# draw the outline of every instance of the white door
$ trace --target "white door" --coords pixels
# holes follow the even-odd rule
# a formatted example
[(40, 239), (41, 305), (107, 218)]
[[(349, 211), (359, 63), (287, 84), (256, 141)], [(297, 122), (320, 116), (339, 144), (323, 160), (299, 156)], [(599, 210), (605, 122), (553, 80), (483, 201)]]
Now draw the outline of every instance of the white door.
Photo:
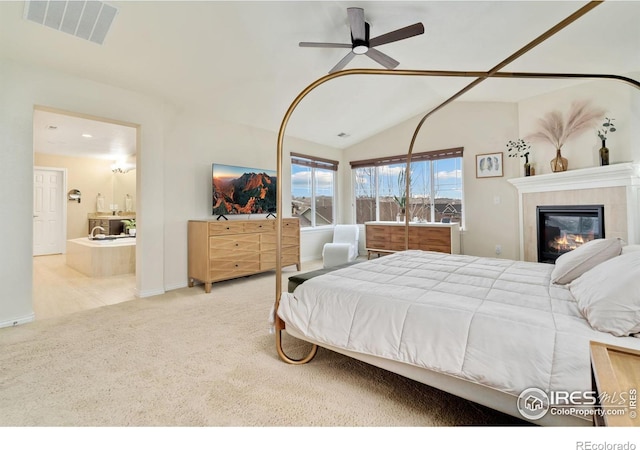
[(64, 249), (64, 239), (65, 235), (63, 215), (63, 199), (64, 171), (57, 169), (34, 169), (34, 195), (33, 256), (63, 253)]

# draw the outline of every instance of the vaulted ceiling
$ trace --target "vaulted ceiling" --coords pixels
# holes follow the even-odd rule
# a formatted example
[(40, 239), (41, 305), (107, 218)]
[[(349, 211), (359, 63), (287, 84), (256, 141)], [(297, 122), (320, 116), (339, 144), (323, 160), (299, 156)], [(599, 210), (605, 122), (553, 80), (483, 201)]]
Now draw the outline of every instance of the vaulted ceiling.
[[(350, 43), (347, 7), (363, 7), (366, 21), (370, 23), (372, 37), (418, 22), (424, 23), (425, 34), (376, 48), (400, 62), (399, 69), (486, 71), (588, 2), (576, 1), (370, 1), (366, 2), (312, 1), (175, 1), (111, 2), (119, 10), (102, 46), (24, 19), (25, 2), (0, 2), (0, 56), (43, 66), (161, 98), (180, 108), (195, 108), (231, 121), (277, 132), (287, 108), (302, 89), (325, 74), (350, 50), (338, 48), (299, 48), (299, 41)], [(342, 149), (434, 107), (471, 82), (473, 78), (424, 78), (359, 76), (338, 78), (314, 90), (297, 109), (286, 134)], [(586, 15), (506, 67), (505, 71), (569, 72), (627, 74), (640, 71), (640, 2), (610, 0), (601, 4)], [(459, 99), (466, 101), (515, 101), (581, 81), (491, 80), (485, 81)], [(345, 68), (381, 68), (371, 59), (359, 54)]]

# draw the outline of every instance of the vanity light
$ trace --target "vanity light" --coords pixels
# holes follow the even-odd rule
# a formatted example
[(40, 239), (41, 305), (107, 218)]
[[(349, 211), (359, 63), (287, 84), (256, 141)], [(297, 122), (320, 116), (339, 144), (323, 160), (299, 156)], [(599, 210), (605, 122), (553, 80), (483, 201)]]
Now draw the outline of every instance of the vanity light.
[(135, 168), (136, 167), (132, 164), (115, 162), (116, 163), (112, 164), (111, 169), (113, 173), (127, 173)]

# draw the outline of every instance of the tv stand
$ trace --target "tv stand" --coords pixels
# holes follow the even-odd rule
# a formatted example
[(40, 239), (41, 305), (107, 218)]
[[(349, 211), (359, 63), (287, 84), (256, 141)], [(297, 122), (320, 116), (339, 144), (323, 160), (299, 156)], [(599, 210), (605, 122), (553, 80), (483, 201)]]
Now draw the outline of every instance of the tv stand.
[[(276, 269), (276, 229), (277, 221), (272, 219), (248, 220), (231, 220), (222, 223), (212, 219), (210, 220), (189, 220), (188, 225), (188, 286), (193, 287), (197, 281), (204, 284), (205, 292), (209, 293), (213, 283)], [(300, 271), (300, 224), (298, 218), (282, 218), (281, 261), (282, 267), (293, 265)]]

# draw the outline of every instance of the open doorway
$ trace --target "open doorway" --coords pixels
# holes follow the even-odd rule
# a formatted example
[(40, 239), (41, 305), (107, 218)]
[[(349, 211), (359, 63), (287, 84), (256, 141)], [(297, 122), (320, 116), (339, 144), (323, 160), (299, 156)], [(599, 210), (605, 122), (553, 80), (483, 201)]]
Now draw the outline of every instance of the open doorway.
[[(135, 299), (136, 287), (135, 260), (136, 256), (135, 233), (128, 230), (135, 227), (137, 191), (136, 181), (137, 125), (36, 106), (34, 110), (33, 131), (34, 153), (34, 207), (33, 306), (36, 320), (60, 316), (79, 311)], [(96, 233), (111, 238), (109, 242), (89, 240), (92, 227)]]

